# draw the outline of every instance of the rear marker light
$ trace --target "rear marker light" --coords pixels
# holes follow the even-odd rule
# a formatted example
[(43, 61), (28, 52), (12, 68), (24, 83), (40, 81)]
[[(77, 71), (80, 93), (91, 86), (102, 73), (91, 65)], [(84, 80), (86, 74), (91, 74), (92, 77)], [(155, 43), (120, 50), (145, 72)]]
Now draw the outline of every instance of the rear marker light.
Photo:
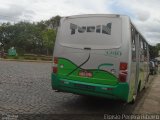
[(53, 62), (53, 73), (55, 73), (55, 75), (58, 71), (58, 58), (56, 57), (54, 57)]
[(104, 90), (113, 90), (113, 88), (101, 88)]
[(54, 64), (58, 64), (58, 58), (56, 57), (54, 57)]
[(63, 81), (62, 79), (61, 83), (64, 84), (69, 84), (69, 82), (67, 81)]
[(126, 80), (127, 74), (120, 73), (119, 76), (120, 83), (121, 82), (126, 82)]
[(120, 68), (118, 69), (122, 70), (126, 70), (127, 68), (127, 63), (125, 63), (121, 62), (120, 64)]
[(128, 64), (124, 62), (121, 62), (119, 68), (119, 81), (122, 82), (126, 82), (128, 71), (127, 70)]
[(106, 90), (113, 90), (113, 88), (109, 88)]
[(53, 73), (57, 73), (58, 69), (57, 67), (53, 66)]
[(64, 68), (64, 65), (60, 65), (60, 68)]

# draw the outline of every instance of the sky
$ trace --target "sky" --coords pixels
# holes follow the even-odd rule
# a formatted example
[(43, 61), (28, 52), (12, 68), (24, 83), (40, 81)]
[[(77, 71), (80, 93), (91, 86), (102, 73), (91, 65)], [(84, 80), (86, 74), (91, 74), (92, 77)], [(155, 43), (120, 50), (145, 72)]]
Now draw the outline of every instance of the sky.
[(160, 0), (0, 0), (0, 23), (7, 22), (13, 22), (15, 23), (19, 21), (31, 21), (29, 22), (45, 20), (57, 15), (63, 16), (67, 16), (81, 14), (117, 14), (128, 15), (137, 28), (147, 40), (151, 45), (155, 45), (160, 42), (160, 9), (159, 4), (160, 6)]

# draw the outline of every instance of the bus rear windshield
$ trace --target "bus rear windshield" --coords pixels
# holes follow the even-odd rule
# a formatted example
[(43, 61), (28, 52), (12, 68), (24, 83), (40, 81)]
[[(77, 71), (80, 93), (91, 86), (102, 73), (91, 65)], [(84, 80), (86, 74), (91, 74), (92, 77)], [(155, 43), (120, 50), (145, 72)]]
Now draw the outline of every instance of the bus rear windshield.
[(60, 32), (60, 38), (59, 36), (60, 41), (59, 41), (61, 45), (68, 47), (78, 48), (82, 48), (88, 47), (94, 49), (102, 49), (115, 48), (120, 47), (121, 43), (121, 19), (119, 18), (98, 17), (97, 17), (87, 17), (83, 18), (77, 18), (67, 19), (62, 22)]

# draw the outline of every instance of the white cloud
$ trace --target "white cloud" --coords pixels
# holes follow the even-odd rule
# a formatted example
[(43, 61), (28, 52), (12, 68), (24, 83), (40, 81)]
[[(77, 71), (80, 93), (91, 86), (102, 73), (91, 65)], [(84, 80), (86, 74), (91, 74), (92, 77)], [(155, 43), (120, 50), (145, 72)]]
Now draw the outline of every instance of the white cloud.
[(32, 21), (36, 21), (45, 20), (57, 15), (65, 16), (79, 14), (92, 14), (101, 13), (105, 14), (112, 13), (118, 13), (125, 14), (129, 15), (139, 30), (150, 42), (154, 44), (160, 41), (159, 35), (156, 34), (160, 32), (160, 6), (159, 8), (160, 1), (158, 0), (105, 0), (59, 0), (55, 1), (51, 0), (7, 0), (0, 0), (0, 21), (18, 21), (23, 19)]
[[(135, 24), (141, 33), (146, 37), (148, 41), (152, 44), (160, 43), (160, 39), (159, 35), (156, 34), (159, 33), (160, 33), (160, 6), (159, 8), (160, 1), (158, 0), (125, 0), (117, 1), (119, 0), (114, 0), (114, 4), (116, 4), (116, 6), (122, 9), (124, 9), (124, 14), (127, 13), (132, 19), (132, 20)], [(114, 11), (114, 8), (113, 9)], [(148, 34), (149, 33), (151, 34)]]
[(78, 14), (82, 14), (99, 13), (107, 13), (107, 7), (105, 3), (109, 0), (101, 0), (97, 1), (89, 0), (60, 0), (56, 1), (46, 0), (41, 1), (43, 0), (37, 2), (33, 4), (32, 3), (31, 9), (35, 11), (36, 11), (37, 16), (35, 16), (35, 20), (39, 20), (43, 18), (43, 19), (47, 19), (58, 14), (58, 15), (65, 16)]
[[(11, 0), (13, 1), (5, 0), (7, 1), (0, 0), (1, 3), (0, 8), (0, 15), (4, 15), (4, 14), (11, 17), (15, 15), (17, 16), (15, 17), (22, 17), (22, 15), (24, 19), (28, 19), (36, 21), (47, 19), (48, 19), (53, 16), (57, 15), (68, 16), (68, 15), (81, 14), (100, 13), (110, 13), (109, 9), (107, 9), (107, 3), (111, 1), (109, 0), (101, 0), (97, 1), (89, 0), (60, 0), (56, 1), (46, 0)], [(30, 13), (30, 18), (24, 17), (25, 15), (29, 13), (26, 11), (32, 11), (31, 15)]]
[[(30, 3), (24, 0), (18, 0), (6, 1), (8, 0), (4, 1), (0, 0), (0, 18), (1, 22), (3, 20), (5, 21), (16, 22), (22, 19), (22, 18), (26, 19), (31, 18), (32, 15), (34, 15), (34, 11), (29, 10), (27, 6), (29, 6)], [(25, 17), (26, 16), (28, 17)]]

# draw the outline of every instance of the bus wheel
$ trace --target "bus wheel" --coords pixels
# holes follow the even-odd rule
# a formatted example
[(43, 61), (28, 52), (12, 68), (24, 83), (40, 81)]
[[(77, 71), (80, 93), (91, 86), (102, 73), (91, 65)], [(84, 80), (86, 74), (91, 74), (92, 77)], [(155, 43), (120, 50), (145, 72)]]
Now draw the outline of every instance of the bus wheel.
[(137, 96), (140, 91), (141, 80), (138, 85), (137, 94), (134, 94), (133, 97), (132, 101), (129, 103), (134, 104), (135, 103)]
[(131, 102), (130, 103), (130, 104), (134, 104), (136, 100), (137, 95), (133, 95), (133, 98)]
[(140, 91), (141, 89), (141, 80), (138, 85), (137, 95)]

